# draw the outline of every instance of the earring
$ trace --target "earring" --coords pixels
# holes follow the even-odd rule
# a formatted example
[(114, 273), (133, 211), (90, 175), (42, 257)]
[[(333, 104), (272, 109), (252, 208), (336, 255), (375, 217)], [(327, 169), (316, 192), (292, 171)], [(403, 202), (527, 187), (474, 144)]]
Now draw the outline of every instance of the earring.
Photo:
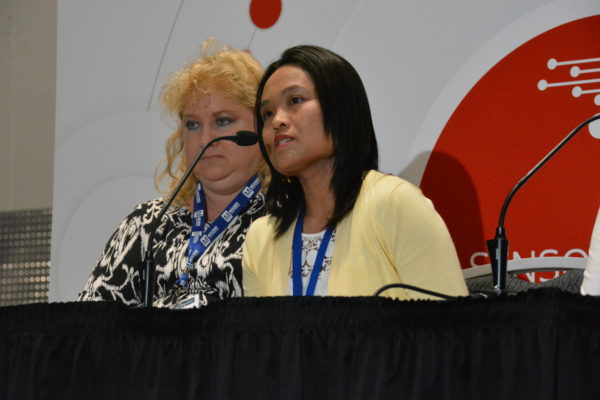
[(287, 182), (287, 183), (291, 183), (292, 182), (289, 176), (286, 176), (285, 179)]

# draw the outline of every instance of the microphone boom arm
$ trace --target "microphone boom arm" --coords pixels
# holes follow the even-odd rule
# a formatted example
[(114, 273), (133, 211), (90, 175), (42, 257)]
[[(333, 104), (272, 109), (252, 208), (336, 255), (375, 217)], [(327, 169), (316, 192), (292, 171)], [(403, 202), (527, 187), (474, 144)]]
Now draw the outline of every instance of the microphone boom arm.
[(495, 238), (487, 241), (488, 252), (489, 252), (493, 275), (494, 289), (499, 292), (505, 290), (507, 269), (508, 243), (504, 223), (509, 204), (516, 193), (532, 176), (570, 140), (585, 126), (596, 120), (600, 120), (600, 113), (580, 123), (575, 129), (574, 129), (557, 145), (535, 166), (521, 179), (517, 183), (510, 192), (506, 198), (500, 213), (498, 225), (496, 231)]
[(153, 297), (155, 286), (155, 274), (156, 266), (154, 262), (152, 250), (152, 243), (159, 223), (169, 207), (193, 170), (202, 157), (205, 151), (214, 143), (218, 141), (225, 140), (232, 141), (241, 146), (249, 146), (255, 144), (257, 140), (257, 136), (254, 132), (244, 131), (239, 131), (234, 135), (217, 137), (209, 141), (201, 150), (187, 169), (176, 187), (171, 193), (170, 197), (160, 211), (150, 228), (150, 232), (148, 237), (147, 244), (142, 263), (144, 267), (144, 307), (151, 307), (153, 302)]

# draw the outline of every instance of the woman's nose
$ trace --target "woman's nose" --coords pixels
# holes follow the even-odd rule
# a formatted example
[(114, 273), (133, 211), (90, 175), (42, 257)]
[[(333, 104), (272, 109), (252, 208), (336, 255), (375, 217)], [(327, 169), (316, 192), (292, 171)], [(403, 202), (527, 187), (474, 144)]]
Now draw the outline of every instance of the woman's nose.
[(289, 120), (287, 114), (284, 110), (278, 109), (275, 113), (272, 120), (273, 128), (277, 130), (280, 130), (285, 128), (289, 126)]

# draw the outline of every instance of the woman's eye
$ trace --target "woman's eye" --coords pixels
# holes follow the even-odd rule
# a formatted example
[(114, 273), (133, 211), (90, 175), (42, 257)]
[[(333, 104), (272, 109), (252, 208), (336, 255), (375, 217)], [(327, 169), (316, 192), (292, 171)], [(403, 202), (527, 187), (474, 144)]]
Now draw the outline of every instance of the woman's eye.
[(302, 102), (304, 100), (300, 97), (296, 96), (290, 99), (290, 104), (298, 104)]
[(229, 125), (229, 124), (233, 122), (234, 121), (230, 118), (226, 117), (220, 117), (216, 119), (216, 125), (220, 127)]
[(195, 130), (199, 129), (200, 125), (198, 122), (194, 121), (186, 121), (185, 124), (186, 129), (192, 131), (190, 130)]
[(268, 119), (273, 115), (272, 111), (263, 111), (262, 116), (263, 121), (267, 120)]

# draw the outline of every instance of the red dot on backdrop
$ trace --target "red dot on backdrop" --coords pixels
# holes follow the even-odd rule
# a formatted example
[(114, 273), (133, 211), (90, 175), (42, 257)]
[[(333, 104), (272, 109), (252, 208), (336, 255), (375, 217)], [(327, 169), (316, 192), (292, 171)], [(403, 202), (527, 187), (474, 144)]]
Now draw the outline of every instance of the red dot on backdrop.
[[(463, 268), (490, 263), (486, 253), (485, 240), (493, 237), (499, 213), (505, 198), (514, 185), (578, 124), (600, 112), (592, 93), (573, 97), (573, 83), (540, 89), (537, 84), (542, 80), (552, 83), (592, 80), (598, 81), (580, 85), (582, 90), (600, 90), (599, 61), (577, 62), (575, 61), (600, 59), (600, 14), (563, 24), (533, 38), (510, 53), (488, 71), (467, 94), (446, 124), (431, 154), (422, 179), (421, 189), (432, 200), (447, 224), (455, 243)], [(600, 201), (600, 140), (594, 139), (585, 127), (515, 195), (508, 210), (505, 223), (507, 236), (510, 241), (509, 257), (531, 258), (543, 255), (566, 256), (582, 256), (576, 249), (587, 251), (594, 222)], [(570, 72), (574, 65), (591, 71), (583, 76), (573, 77)], [(572, 64), (554, 65), (553, 59), (559, 62), (576, 62)]]
[(252, 0), (250, 4), (250, 16), (252, 21), (258, 28), (265, 29), (272, 27), (280, 17), (282, 6), (281, 0)]

